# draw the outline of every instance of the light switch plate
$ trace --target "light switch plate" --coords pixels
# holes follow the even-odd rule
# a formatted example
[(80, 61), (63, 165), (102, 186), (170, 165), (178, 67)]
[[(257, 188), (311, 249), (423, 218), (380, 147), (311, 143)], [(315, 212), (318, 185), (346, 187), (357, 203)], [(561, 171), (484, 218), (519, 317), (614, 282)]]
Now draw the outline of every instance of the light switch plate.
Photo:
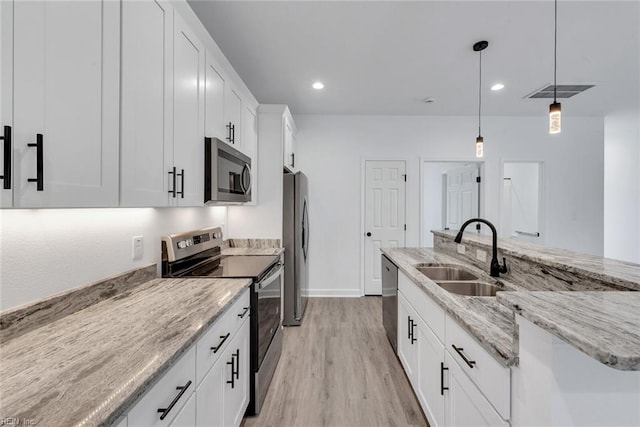
[(485, 251), (478, 249), (476, 251), (476, 257), (478, 261), (485, 262), (486, 260), (486, 251)]
[(457, 244), (457, 253), (460, 254), (464, 255), (465, 253), (466, 248), (465, 247), (463, 244)]
[(132, 256), (133, 260), (138, 260), (142, 258), (143, 254), (143, 236), (134, 236), (132, 239)]

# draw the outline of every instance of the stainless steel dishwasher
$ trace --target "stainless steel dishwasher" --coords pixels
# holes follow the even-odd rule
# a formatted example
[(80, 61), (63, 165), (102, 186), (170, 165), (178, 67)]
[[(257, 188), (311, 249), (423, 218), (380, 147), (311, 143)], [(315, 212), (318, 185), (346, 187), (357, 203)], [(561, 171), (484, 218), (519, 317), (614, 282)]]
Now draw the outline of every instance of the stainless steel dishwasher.
[(398, 305), (398, 269), (387, 256), (382, 255), (382, 311), (383, 325), (386, 331), (387, 336), (395, 352), (397, 352), (397, 327)]

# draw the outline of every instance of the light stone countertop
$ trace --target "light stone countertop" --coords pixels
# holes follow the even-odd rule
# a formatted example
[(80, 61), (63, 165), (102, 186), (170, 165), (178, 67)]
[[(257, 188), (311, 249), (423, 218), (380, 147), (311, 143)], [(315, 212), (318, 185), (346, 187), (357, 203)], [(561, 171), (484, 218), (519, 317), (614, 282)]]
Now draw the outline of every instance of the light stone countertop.
[(134, 290), (116, 295), (2, 343), (0, 350), (0, 377), (2, 381), (0, 401), (0, 416), (32, 420), (41, 426), (97, 425), (114, 423), (155, 382), (240, 295), (251, 284), (249, 279), (156, 279), (137, 286)]
[[(493, 297), (470, 297), (454, 294), (444, 290), (417, 270), (413, 265), (423, 263), (459, 265), (475, 273), (483, 280), (492, 283), (496, 282), (486, 272), (430, 248), (382, 248), (381, 251), (389, 257), (394, 263), (402, 271), (466, 330), (501, 364), (506, 367), (517, 365), (518, 361), (517, 354), (514, 350), (514, 337), (513, 332), (515, 325), (513, 314), (511, 310), (499, 303)], [(516, 290), (513, 285), (500, 281), (508, 290)]]
[(497, 300), (533, 323), (582, 351), (586, 354), (606, 365), (619, 370), (628, 371), (640, 371), (640, 293), (634, 292), (505, 292), (498, 293)]
[[(504, 256), (513, 256), (540, 264), (546, 265), (618, 285), (634, 290), (640, 291), (640, 265), (634, 263), (591, 255), (519, 241), (514, 239), (498, 239), (498, 250)], [(475, 233), (464, 233), (463, 240), (482, 244), (490, 248), (492, 244), (491, 235), (479, 235)], [(445, 231), (431, 230), (434, 235), (453, 239), (457, 233), (453, 231)]]

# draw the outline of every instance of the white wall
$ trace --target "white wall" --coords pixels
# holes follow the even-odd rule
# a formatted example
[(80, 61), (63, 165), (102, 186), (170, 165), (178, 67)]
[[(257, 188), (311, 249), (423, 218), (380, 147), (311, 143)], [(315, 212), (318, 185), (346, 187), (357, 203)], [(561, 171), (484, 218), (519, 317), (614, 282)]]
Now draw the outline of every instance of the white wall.
[[(419, 246), (420, 195), (419, 168), (420, 158), (437, 161), (456, 160), (476, 161), (474, 147), (478, 121), (473, 117), (341, 116), (297, 115), (295, 119), (298, 129), (297, 141), (299, 166), (309, 178), (310, 215), (312, 234), (310, 245), (310, 287), (312, 295), (360, 295), (361, 285), (360, 249), (364, 231), (361, 224), (361, 165), (364, 158), (407, 159), (407, 246)], [(543, 115), (535, 118), (489, 117), (483, 119), (485, 143), (485, 166), (484, 217), (499, 225), (499, 202), (502, 189), (501, 161), (527, 160), (544, 161), (548, 175), (547, 183), (548, 213), (547, 244), (587, 253), (602, 255), (603, 241), (603, 120), (595, 117), (563, 117), (563, 133), (549, 136), (547, 118)]]
[[(160, 264), (160, 236), (208, 226), (222, 225), (226, 220), (226, 207), (208, 208), (118, 209), (27, 209), (0, 210), (0, 311), (33, 301), (138, 267), (154, 263)], [(144, 236), (143, 258), (138, 261), (132, 261), (132, 236)]]
[(605, 257), (620, 259), (640, 263), (640, 110), (626, 110), (609, 115), (604, 119), (605, 133), (604, 158), (605, 162), (605, 195), (604, 228), (605, 232), (604, 253)]

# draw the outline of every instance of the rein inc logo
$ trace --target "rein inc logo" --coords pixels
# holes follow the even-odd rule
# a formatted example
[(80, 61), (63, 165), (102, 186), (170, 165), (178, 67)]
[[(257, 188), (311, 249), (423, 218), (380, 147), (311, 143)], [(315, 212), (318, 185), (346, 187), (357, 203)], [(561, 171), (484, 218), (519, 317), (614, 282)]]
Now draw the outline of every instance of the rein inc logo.
[(26, 418), (22, 418), (2, 417), (4, 418), (0, 418), (0, 426), (7, 426), (36, 425), (37, 421), (33, 419)]

